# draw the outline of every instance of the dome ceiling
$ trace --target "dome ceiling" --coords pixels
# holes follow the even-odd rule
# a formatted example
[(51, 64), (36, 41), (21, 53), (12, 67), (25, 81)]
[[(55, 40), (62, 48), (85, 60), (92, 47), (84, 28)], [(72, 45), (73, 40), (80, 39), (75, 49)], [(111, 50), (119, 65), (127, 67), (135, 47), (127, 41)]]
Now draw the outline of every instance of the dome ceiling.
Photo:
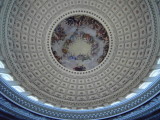
[[(66, 107), (72, 109), (90, 109), (105, 106), (119, 100), (129, 94), (143, 82), (144, 78), (148, 75), (149, 71), (156, 59), (156, 54), (158, 53), (159, 45), (157, 38), (157, 25), (153, 11), (151, 11), (151, 6), (147, 0), (16, 0), (13, 2), (7, 4), (12, 4), (7, 14), (6, 23), (5, 39), (2, 42), (3, 45), (1, 50), (7, 66), (18, 83), (34, 96), (43, 101), (59, 107)], [(91, 21), (82, 21), (84, 26), (78, 24), (81, 23), (72, 23), (69, 19), (83, 16)], [(98, 24), (102, 28), (102, 32), (101, 32), (92, 28)], [(72, 28), (74, 32), (78, 32), (77, 35), (70, 36)], [(95, 55), (91, 54), (94, 47), (95, 47)], [(106, 34), (101, 38), (100, 38), (103, 33)], [(88, 42), (86, 42), (86, 39), (92, 40)], [(70, 25), (66, 24), (67, 19), (69, 23)], [(60, 37), (56, 35), (61, 33)], [(84, 56), (90, 57), (85, 59)], [(66, 50), (68, 55), (66, 58)], [(78, 58), (82, 53), (82, 56)]]

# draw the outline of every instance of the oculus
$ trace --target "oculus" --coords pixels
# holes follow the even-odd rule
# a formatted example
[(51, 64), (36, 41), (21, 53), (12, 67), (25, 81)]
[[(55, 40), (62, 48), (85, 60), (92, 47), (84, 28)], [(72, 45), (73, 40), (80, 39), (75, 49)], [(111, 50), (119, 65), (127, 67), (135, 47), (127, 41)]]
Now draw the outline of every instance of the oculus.
[(51, 41), (51, 49), (54, 56), (59, 63), (65, 67), (71, 70), (78, 71), (84, 71), (92, 69), (98, 65), (103, 61), (107, 54), (109, 49), (109, 39), (108, 34), (106, 30), (103, 26), (103, 25), (93, 18), (92, 18), (88, 16), (80, 15), (75, 15), (77, 16), (72, 16), (62, 21), (57, 25), (52, 34)]

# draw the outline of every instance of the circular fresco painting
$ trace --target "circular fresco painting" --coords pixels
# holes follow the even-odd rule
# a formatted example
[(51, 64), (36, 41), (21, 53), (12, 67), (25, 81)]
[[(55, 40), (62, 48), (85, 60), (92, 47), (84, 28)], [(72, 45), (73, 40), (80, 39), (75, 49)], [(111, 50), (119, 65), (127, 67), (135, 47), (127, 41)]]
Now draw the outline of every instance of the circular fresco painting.
[(107, 54), (109, 47), (109, 39), (108, 34), (104, 27), (96, 20), (90, 17), (82, 15), (75, 15), (77, 16), (72, 16), (66, 19), (59, 23), (52, 33), (51, 44), (51, 48), (54, 56), (59, 63), (65, 67), (75, 71), (84, 71), (92, 69), (101, 63)]

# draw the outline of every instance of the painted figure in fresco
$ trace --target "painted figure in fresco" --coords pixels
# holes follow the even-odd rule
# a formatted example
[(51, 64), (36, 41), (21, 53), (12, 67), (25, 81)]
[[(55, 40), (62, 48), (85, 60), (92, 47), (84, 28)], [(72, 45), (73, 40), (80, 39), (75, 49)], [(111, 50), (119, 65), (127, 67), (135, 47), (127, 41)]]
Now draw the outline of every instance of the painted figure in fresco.
[(93, 42), (92, 46), (91, 53), (93, 56), (97, 55), (97, 54), (99, 50), (99, 44), (97, 42)]
[(71, 36), (70, 35), (70, 40), (73, 41), (77, 39), (77, 36), (79, 36), (79, 33), (77, 28)]
[(74, 16), (70, 17), (65, 20), (66, 22), (66, 24), (70, 25), (70, 26), (74, 24), (76, 21)]
[(62, 57), (57, 55), (57, 52), (55, 51), (53, 51), (53, 53), (58, 62), (60, 62), (61, 59), (62, 61)]
[(72, 55), (67, 58), (70, 60), (77, 60), (76, 56), (75, 56)]
[(58, 25), (54, 31), (52, 35), (52, 42), (55, 42), (53, 43), (60, 41), (60, 40), (64, 40), (64, 39), (66, 36), (64, 29), (61, 25)]
[(90, 40), (91, 38), (90, 34), (84, 34), (83, 38), (87, 39), (85, 40)]
[(67, 49), (63, 51), (64, 50), (62, 50), (65, 54), (65, 52), (68, 48), (69, 46), (72, 42), (72, 40), (68, 39), (67, 39), (64, 44), (62, 49)]
[(86, 71), (86, 67), (82, 65), (80, 66), (76, 66), (78, 67), (72, 68), (76, 71)]
[(68, 52), (68, 50), (64, 48), (63, 47), (62, 52), (65, 54), (69, 53)]
[(91, 59), (89, 56), (90, 55), (78, 55), (77, 58), (77, 60), (82, 60), (83, 61)]
[(69, 39), (67, 39), (63, 45), (62, 52), (64, 57), (68, 52), (69, 46), (69, 45), (73, 42)]

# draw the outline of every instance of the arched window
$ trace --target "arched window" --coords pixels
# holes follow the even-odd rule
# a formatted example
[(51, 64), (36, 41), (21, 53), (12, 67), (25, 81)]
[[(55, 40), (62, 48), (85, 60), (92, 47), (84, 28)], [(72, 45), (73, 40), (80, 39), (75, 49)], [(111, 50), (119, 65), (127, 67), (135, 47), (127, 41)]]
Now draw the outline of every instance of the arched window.
[(157, 64), (160, 64), (160, 57), (157, 62)]
[(45, 103), (43, 104), (51, 107), (52, 107), (54, 106), (48, 103)]
[(139, 89), (144, 89), (149, 86), (152, 82), (146, 82), (142, 83), (139, 87)]
[(160, 69), (156, 69), (158, 70), (153, 70), (149, 76), (150, 77), (155, 77), (160, 75)]
[(38, 98), (34, 96), (26, 96), (29, 98), (35, 101), (38, 101)]
[(0, 73), (0, 76), (6, 80), (7, 81), (13, 81), (14, 80), (12, 76), (8, 74), (2, 73)]
[(3, 65), (2, 61), (0, 61), (0, 68), (5, 68), (4, 63)]
[(119, 101), (115, 101), (117, 102), (114, 102), (110, 105), (115, 105), (121, 102)]
[(22, 87), (18, 86), (12, 86), (13, 88), (19, 92), (25, 92), (25, 91)]
[(128, 95), (124, 98), (128, 99), (136, 95), (136, 93), (132, 93)]

